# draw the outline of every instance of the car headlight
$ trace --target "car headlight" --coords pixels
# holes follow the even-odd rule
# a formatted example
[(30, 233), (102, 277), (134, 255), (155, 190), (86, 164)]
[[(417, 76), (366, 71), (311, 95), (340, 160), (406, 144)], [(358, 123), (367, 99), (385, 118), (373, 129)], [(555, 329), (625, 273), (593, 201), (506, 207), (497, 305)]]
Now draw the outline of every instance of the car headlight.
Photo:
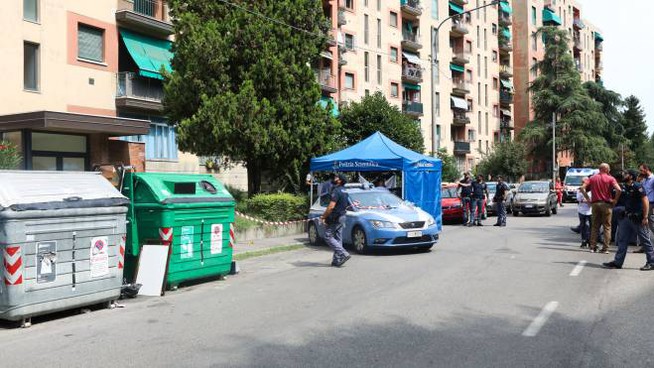
[(394, 223), (389, 221), (373, 220), (369, 220), (369, 221), (373, 227), (378, 228), (395, 228), (398, 226)]
[(431, 217), (430, 217), (427, 222), (427, 226), (431, 226), (435, 224), (435, 220)]

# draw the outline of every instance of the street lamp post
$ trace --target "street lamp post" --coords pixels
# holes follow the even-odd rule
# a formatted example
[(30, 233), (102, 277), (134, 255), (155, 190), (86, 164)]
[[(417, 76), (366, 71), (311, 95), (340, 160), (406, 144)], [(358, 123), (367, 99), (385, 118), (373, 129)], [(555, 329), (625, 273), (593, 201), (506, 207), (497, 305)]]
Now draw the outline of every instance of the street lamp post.
[[(487, 7), (500, 4), (503, 0), (496, 0), (487, 4), (462, 12), (462, 13), (450, 16), (442, 20), (437, 27), (433, 28), (431, 34), (432, 40), (431, 70), (431, 86), (434, 87), (434, 65), (438, 63), (438, 48), (439, 44), (438, 40), (440, 27), (446, 22), (454, 18), (458, 18), (462, 16)], [(432, 156), (434, 156), (436, 151), (435, 128), (434, 100), (434, 96), (431, 96), (431, 112), (432, 120), (431, 124), (432, 146)]]

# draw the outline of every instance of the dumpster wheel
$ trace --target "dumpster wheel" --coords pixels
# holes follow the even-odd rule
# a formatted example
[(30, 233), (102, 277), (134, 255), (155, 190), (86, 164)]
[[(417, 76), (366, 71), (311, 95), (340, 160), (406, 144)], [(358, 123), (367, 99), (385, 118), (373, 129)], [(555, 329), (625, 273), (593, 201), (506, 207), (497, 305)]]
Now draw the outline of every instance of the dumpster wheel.
[(116, 302), (115, 300), (111, 300), (106, 302), (106, 308), (109, 309), (115, 309), (116, 307)]
[(31, 317), (26, 317), (22, 319), (21, 324), (21, 328), (28, 328), (32, 326), (31, 319)]

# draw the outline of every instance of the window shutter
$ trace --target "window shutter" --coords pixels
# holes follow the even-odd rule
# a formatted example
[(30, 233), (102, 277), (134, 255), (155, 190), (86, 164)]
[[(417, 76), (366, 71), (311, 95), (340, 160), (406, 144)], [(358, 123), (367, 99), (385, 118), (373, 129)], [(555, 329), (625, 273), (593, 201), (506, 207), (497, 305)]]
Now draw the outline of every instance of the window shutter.
[(100, 62), (104, 61), (103, 48), (104, 44), (103, 40), (104, 32), (103, 30), (79, 24), (78, 29), (78, 58)]

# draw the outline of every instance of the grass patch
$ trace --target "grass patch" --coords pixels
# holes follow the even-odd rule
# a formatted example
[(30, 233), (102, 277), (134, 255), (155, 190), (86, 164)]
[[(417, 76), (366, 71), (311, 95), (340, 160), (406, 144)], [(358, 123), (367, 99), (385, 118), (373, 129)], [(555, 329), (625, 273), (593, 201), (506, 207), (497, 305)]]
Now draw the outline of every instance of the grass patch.
[(233, 260), (240, 261), (251, 258), (263, 256), (268, 255), (305, 248), (305, 244), (296, 244), (292, 245), (279, 246), (260, 250), (246, 252), (233, 255)]
[(263, 225), (256, 222), (242, 217), (236, 216), (235, 219), (235, 227), (237, 231), (243, 230), (247, 230), (253, 228), (260, 227)]

